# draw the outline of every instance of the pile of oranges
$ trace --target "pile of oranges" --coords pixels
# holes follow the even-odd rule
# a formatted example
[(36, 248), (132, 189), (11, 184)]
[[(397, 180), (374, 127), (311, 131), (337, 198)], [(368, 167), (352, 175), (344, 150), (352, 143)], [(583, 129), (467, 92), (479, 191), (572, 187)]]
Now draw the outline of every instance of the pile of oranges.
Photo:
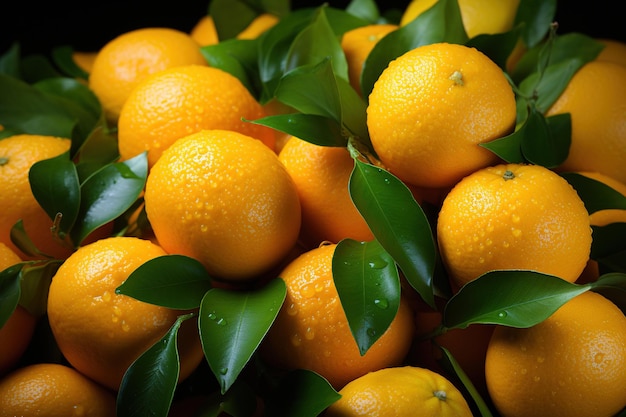
[(618, 416), (626, 410), (626, 265), (623, 261), (626, 214), (626, 44), (617, 39), (596, 39), (581, 33), (561, 34), (553, 20), (557, 3), (516, 0), (414, 0), (397, 13), (381, 14), (373, 1), (354, 1), (343, 10), (325, 5), (291, 11), (286, 1), (261, 10), (214, 0), (189, 32), (163, 27), (142, 27), (119, 35), (95, 52), (59, 47), (45, 63), (20, 56), (17, 45), (0, 57), (0, 150), (0, 415), (9, 416), (411, 416)]

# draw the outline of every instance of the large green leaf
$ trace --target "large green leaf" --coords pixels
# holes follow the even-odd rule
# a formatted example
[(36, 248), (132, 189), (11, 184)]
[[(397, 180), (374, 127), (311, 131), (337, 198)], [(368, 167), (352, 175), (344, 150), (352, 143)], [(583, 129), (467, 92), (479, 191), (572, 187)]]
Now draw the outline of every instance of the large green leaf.
[(327, 117), (313, 114), (292, 113), (265, 117), (251, 122), (266, 126), (288, 134), (309, 142), (322, 146), (346, 146), (348, 140), (343, 136), (343, 132), (339, 123)]
[(361, 90), (364, 97), (368, 97), (377, 79), (390, 62), (405, 53), (419, 46), (439, 42), (445, 42), (463, 44), (468, 40), (462, 21), (460, 11), (457, 0), (439, 0), (430, 8), (422, 13), (414, 20), (387, 35), (377, 42), (364, 63), (361, 78)]
[(200, 335), (205, 356), (212, 370), (220, 385), (222, 394), (226, 392), (236, 380), (242, 370), (254, 353), (277, 316), (286, 295), (286, 285), (281, 279), (274, 279), (262, 288), (249, 291), (232, 291), (216, 288), (209, 290), (205, 295), (200, 305), (199, 323)]
[(116, 290), (116, 294), (123, 294), (145, 302), (173, 309), (181, 309), (186, 310), (200, 307), (203, 296), (212, 286), (210, 277), (203, 265), (193, 258), (181, 255), (171, 254), (149, 260), (138, 267), (128, 277)]
[(524, 0), (519, 3), (514, 25), (516, 26), (521, 25), (522, 31), (522, 38), (526, 47), (532, 47), (544, 39), (549, 30), (551, 25), (554, 21), (554, 17), (556, 13), (557, 5), (557, 0)]
[(76, 169), (81, 183), (85, 181), (87, 178), (107, 165), (116, 162), (119, 157), (118, 144), (116, 135), (107, 128), (104, 122), (98, 124), (90, 133), (78, 151), (79, 153), (76, 163)]
[(70, 231), (78, 215), (81, 200), (79, 180), (75, 165), (70, 159), (69, 151), (56, 157), (34, 163), (29, 172), (29, 181), (33, 195), (39, 204), (53, 221), (60, 212), (60, 230), (56, 232), (62, 237)]
[(576, 191), (584, 203), (587, 210), (590, 214), (600, 210), (609, 209), (617, 209), (626, 210), (626, 196), (622, 195), (620, 192), (601, 182), (578, 173), (571, 172), (561, 174)]
[(117, 417), (133, 417), (156, 416), (167, 417), (178, 381), (180, 368), (180, 364), (177, 343), (178, 331), (181, 325), (185, 320), (195, 317), (194, 313), (179, 316), (168, 332), (130, 365), (123, 377), (117, 396)]
[(395, 317), (399, 308), (401, 293), (400, 281), (397, 268), (392, 258), (376, 240), (369, 242), (360, 242), (349, 239), (344, 239), (337, 244), (332, 261), (332, 267), (334, 282), (352, 333), (362, 356), (383, 335)]
[(21, 283), (20, 304), (36, 317), (40, 317), (46, 314), (47, 310), (47, 303), (50, 284), (62, 262), (61, 260), (51, 260), (47, 261), (34, 262), (24, 266), (20, 272)]
[(79, 244), (94, 230), (110, 221), (114, 220), (129, 208), (142, 192), (146, 181), (148, 168), (146, 151), (133, 158), (126, 161), (108, 165), (87, 179), (81, 186), (81, 205), (76, 225), (72, 231), (72, 241)]
[(569, 114), (556, 115), (548, 118), (535, 110), (531, 110), (524, 126), (524, 136), (522, 140), (521, 147), (525, 159), (532, 164), (539, 165), (549, 168), (553, 168), (564, 162), (568, 155), (571, 142), (571, 119)]
[(243, 30), (262, 12), (259, 1), (251, 0), (211, 0), (209, 7), (209, 15), (212, 16), (219, 39), (223, 41), (234, 38)]
[(57, 67), (67, 76), (70, 77), (80, 79), (87, 81), (89, 76), (88, 72), (87, 72), (77, 64), (73, 57), (74, 49), (70, 46), (64, 45), (56, 47), (52, 50), (52, 58)]
[(302, 369), (298, 369), (289, 372), (281, 379), (267, 400), (264, 415), (275, 417), (315, 417), (321, 415), (322, 412), (333, 403), (338, 400), (341, 396), (324, 378), (312, 371)]
[(572, 298), (588, 290), (590, 285), (579, 285), (571, 283), (557, 277), (533, 271), (517, 270), (501, 270), (488, 272), (463, 286), (447, 303), (444, 310), (443, 321), (444, 326), (448, 328), (464, 328), (471, 324), (477, 323), (488, 324), (496, 324), (520, 328), (532, 326), (544, 320), (557, 310), (560, 306)]
[(433, 276), (437, 257), (436, 248), (431, 228), (427, 218), (409, 190), (400, 180), (384, 169), (356, 160), (349, 182), (349, 189), (352, 200), (368, 224), (375, 237), (400, 267), (409, 282), (429, 305), (434, 306)]
[(0, 271), (0, 329), (2, 328), (18, 305), (21, 293), (20, 282), (21, 272), (24, 265), (19, 263)]

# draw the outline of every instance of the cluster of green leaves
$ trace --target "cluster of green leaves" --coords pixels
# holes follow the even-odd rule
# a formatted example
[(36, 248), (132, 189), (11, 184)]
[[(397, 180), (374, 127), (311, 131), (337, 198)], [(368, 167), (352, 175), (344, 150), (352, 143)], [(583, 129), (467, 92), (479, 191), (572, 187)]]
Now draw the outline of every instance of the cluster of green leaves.
[[(262, 124), (322, 146), (347, 147), (355, 160), (349, 186), (351, 197), (376, 237), (372, 242), (339, 241), (333, 260), (333, 276), (354, 340), (363, 355), (385, 331), (396, 315), (403, 290), (403, 278), (431, 309), (443, 305), (443, 324), (432, 335), (477, 323), (529, 327), (544, 320), (570, 298), (592, 289), (625, 306), (624, 223), (594, 229), (592, 256), (601, 265), (603, 276), (596, 282), (579, 286), (533, 271), (491, 271), (452, 294), (440, 259), (433, 230), (434, 208), (418, 204), (402, 181), (377, 165), (366, 124), (367, 95), (389, 61), (420, 45), (438, 42), (467, 44), (484, 52), (506, 72), (508, 58), (520, 41), (528, 49), (509, 76), (518, 102), (517, 128), (512, 134), (484, 146), (508, 162), (533, 163), (553, 168), (566, 158), (571, 129), (568, 115), (548, 117), (544, 115), (578, 68), (594, 58), (601, 48), (593, 39), (579, 33), (560, 35), (552, 23), (557, 1), (529, 0), (521, 1), (514, 28), (506, 33), (468, 38), (463, 28), (457, 0), (441, 0), (412, 22), (390, 33), (377, 44), (363, 66), (360, 96), (348, 83), (347, 62), (339, 41), (344, 32), (370, 23), (398, 22), (399, 13), (381, 14), (373, 0), (353, 0), (344, 10), (326, 6), (291, 11), (285, 0), (212, 0), (209, 6), (222, 42), (201, 49), (209, 64), (235, 75), (262, 102), (277, 101), (288, 111), (251, 122)], [(283, 373), (267, 368), (255, 354), (285, 300), (286, 288), (280, 276), (257, 286), (227, 290), (215, 283), (198, 261), (181, 255), (166, 255), (143, 264), (117, 289), (117, 293), (182, 311), (179, 319), (165, 336), (133, 363), (126, 373), (118, 397), (118, 416), (166, 416), (174, 396), (180, 391), (177, 331), (184, 320), (196, 320), (207, 364), (216, 383), (204, 416), (216, 416), (223, 410), (236, 417), (251, 416), (258, 395), (264, 398), (266, 416), (317, 416), (340, 395), (322, 377), (305, 369)], [(70, 153), (37, 165), (30, 173), (33, 191), (52, 219), (57, 219), (59, 236), (75, 248), (100, 225), (121, 219), (137, 206), (146, 175), (145, 155), (119, 163), (114, 130), (107, 126), (97, 101), (82, 81), (86, 76), (71, 60), (71, 47), (54, 50), (54, 67), (41, 58), (20, 59), (16, 48), (0, 59), (0, 89), (15, 92), (0, 97), (0, 124), (5, 125), (4, 135), (22, 132), (60, 135), (73, 139)], [(0, 324), (4, 323), (18, 302), (45, 309), (45, 289), (60, 260), (22, 264), (0, 272)], [(626, 199), (613, 189), (574, 173), (563, 175), (576, 188), (590, 213), (605, 208), (626, 208)], [(464, 384), (476, 415), (491, 416), (492, 411), (479, 395), (451, 355), (444, 349), (444, 365)], [(282, 17), (279, 23), (255, 40), (235, 40), (235, 35), (259, 14), (270, 12)], [(28, 249), (27, 240), (16, 226), (16, 238)], [(114, 233), (125, 234), (127, 224), (121, 221)]]

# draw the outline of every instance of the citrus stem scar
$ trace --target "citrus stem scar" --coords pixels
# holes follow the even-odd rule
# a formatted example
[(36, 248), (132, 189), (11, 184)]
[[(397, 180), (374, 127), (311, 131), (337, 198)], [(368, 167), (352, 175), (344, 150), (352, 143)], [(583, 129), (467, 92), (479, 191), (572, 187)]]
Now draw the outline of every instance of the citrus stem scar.
[(9, 161), (9, 158), (7, 157), (0, 157), (0, 166), (6, 165)]
[(447, 399), (447, 395), (445, 391), (441, 390), (438, 390), (433, 392), (433, 395), (437, 398), (442, 401), (446, 401)]
[(460, 86), (464, 85), (463, 76), (461, 72), (457, 70), (453, 72), (453, 74), (448, 78), (453, 81), (454, 81), (455, 84)]
[(506, 181), (515, 178), (515, 174), (511, 171), (510, 170), (506, 170), (503, 175), (503, 179)]

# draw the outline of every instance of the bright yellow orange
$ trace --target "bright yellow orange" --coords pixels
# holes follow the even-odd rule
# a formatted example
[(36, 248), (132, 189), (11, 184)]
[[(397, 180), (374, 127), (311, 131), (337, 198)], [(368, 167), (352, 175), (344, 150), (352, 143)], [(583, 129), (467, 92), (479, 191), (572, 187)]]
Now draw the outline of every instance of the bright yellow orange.
[(369, 97), (367, 112), (367, 124), (374, 149), (388, 170), (407, 183), (423, 187), (438, 188), (451, 186), (470, 173), (478, 169), (495, 163), (499, 160), (494, 154), (479, 145), (506, 135), (512, 131), (516, 117), (516, 106), (513, 91), (501, 69), (485, 55), (476, 49), (456, 44), (438, 43), (418, 47), (402, 55), (390, 63), (377, 80)]
[(199, 46), (205, 46), (217, 44), (219, 41), (217, 32), (213, 18), (209, 15), (205, 15), (200, 18), (193, 27), (190, 32), (190, 35), (193, 40), (197, 42)]
[(292, 249), (296, 242), (301, 222), (300, 204), (295, 184), (287, 171), (274, 152), (258, 140), (237, 132), (224, 130), (204, 130), (178, 140), (163, 153), (148, 175), (145, 194), (145, 207), (147, 215), (157, 239), (167, 252), (186, 255), (199, 260), (215, 278), (229, 280), (250, 280), (277, 265)]
[(113, 393), (91, 380), (72, 368), (61, 364), (49, 363), (41, 363), (26, 366), (16, 370), (0, 380), (0, 417), (13, 417), (17, 416), (30, 417), (64, 417), (73, 416), (96, 417), (110, 417), (116, 415), (115, 397)]
[[(458, 0), (462, 21), (467, 34), (471, 38), (481, 34), (494, 34), (506, 32), (512, 29), (520, 0)], [(438, 0), (412, 0), (403, 13), (400, 24), (402, 26), (408, 24), (426, 10), (432, 7)]]
[[(50, 286), (47, 309), (50, 326), (56, 341), (62, 353), (72, 366), (85, 375), (112, 390), (117, 390), (124, 374), (131, 363), (165, 334), (183, 312), (145, 303), (131, 297), (115, 293), (116, 288), (121, 285), (134, 270), (147, 261), (166, 254), (164, 250), (150, 241), (132, 237), (109, 237), (81, 247), (64, 262), (55, 275)], [(179, 335), (179, 349), (181, 365), (179, 380), (185, 379), (199, 364), (204, 356), (194, 319), (188, 319), (181, 327)]]
[(292, 136), (286, 143), (279, 154), (279, 158), (295, 182), (300, 200), (302, 211), (302, 224), (300, 234), (301, 243), (306, 247), (312, 248), (317, 246), (324, 241), (330, 241), (336, 243), (345, 238), (349, 238), (361, 241), (368, 241), (373, 239), (373, 235), (365, 221), (353, 203), (348, 190), (348, 183), (354, 165), (354, 161), (345, 147), (335, 147), (319, 146)]
[(372, 371), (401, 364), (409, 351), (414, 331), (414, 322), (413, 313), (405, 298), (402, 298), (398, 313), (388, 329), (362, 357), (351, 332), (333, 281), (332, 260), (336, 245), (328, 243), (304, 253), (290, 263), (279, 275), (284, 280), (287, 287), (287, 295), (280, 312), (260, 348), (261, 355), (270, 363), (282, 369), (308, 369), (316, 372), (323, 376), (337, 389), (356, 378)]
[(256, 39), (265, 32), (278, 23), (280, 19), (277, 16), (270, 13), (262, 13), (253, 19), (253, 21), (243, 30), (237, 35), (237, 39)]
[(398, 25), (392, 24), (372, 24), (370, 25), (362, 26), (348, 31), (344, 33), (341, 39), (341, 46), (348, 62), (349, 80), (353, 88), (361, 95), (360, 78), (364, 63), (369, 54), (379, 40), (394, 30), (398, 28)]
[[(37, 320), (23, 307), (18, 305), (10, 317), (0, 329), (0, 377), (14, 368), (25, 352), (32, 338)], [(0, 242), (0, 271), (22, 262), (21, 258), (5, 244)]]
[(149, 166), (152, 167), (164, 151), (177, 139), (205, 129), (219, 129), (236, 131), (255, 138), (273, 149), (275, 137), (272, 129), (246, 121), (256, 119), (266, 116), (263, 107), (237, 78), (223, 70), (206, 66), (193, 65), (171, 68), (152, 75), (141, 82), (129, 96), (121, 111), (118, 126), (119, 149), (122, 159), (129, 159), (147, 150)]
[(410, 366), (401, 366), (382, 369), (369, 373), (356, 379), (349, 383), (338, 392), (343, 396), (327, 409), (324, 416), (329, 417), (355, 417), (359, 416), (402, 417), (416, 416), (435, 417), (471, 417), (472, 413), (467, 402), (460, 391), (447, 379), (441, 375), (428, 369)]
[(568, 157), (562, 165), (558, 167), (558, 171), (580, 171), (599, 172), (626, 184), (626, 171), (623, 165), (626, 155), (626, 66), (610, 62), (596, 60), (586, 64), (576, 72), (559, 98), (545, 114), (549, 116), (557, 114), (569, 113), (571, 117), (571, 144)]
[(106, 117), (112, 123), (116, 123), (123, 105), (132, 90), (139, 82), (149, 75), (165, 69), (183, 65), (208, 65), (200, 51), (198, 43), (192, 39), (190, 35), (181, 31), (170, 28), (149, 27), (128, 31), (112, 39), (100, 49), (93, 63), (89, 79), (89, 86), (101, 102)]
[(35, 245), (43, 252), (57, 258), (65, 258), (71, 251), (70, 247), (57, 240), (51, 229), (53, 222), (37, 202), (31, 190), (28, 174), (31, 167), (37, 162), (57, 156), (69, 150), (71, 143), (69, 139), (50, 136), (22, 134), (0, 140), (0, 181), (2, 185), (0, 192), (0, 241), (17, 253), (19, 257), (26, 260), (31, 258), (16, 247), (10, 239), (10, 229), (21, 219), (26, 232)]
[(596, 58), (597, 61), (604, 61), (616, 63), (621, 65), (626, 66), (626, 42), (621, 41), (616, 39), (605, 38), (601, 38), (596, 40), (605, 46)]
[(570, 300), (546, 320), (530, 328), (496, 327), (487, 351), (485, 371), (487, 384), (493, 402), (502, 417), (540, 416), (561, 417), (609, 417), (615, 415), (626, 406), (626, 318), (618, 307), (598, 293), (586, 292)]
[(589, 257), (591, 245), (591, 230), (588, 213), (580, 197), (567, 181), (553, 171), (538, 165), (504, 164), (496, 166), (484, 168), (463, 179), (448, 194), (444, 200), (438, 218), (437, 229), (438, 243), (443, 261), (453, 283), (459, 287), (488, 271), (499, 269), (527, 269), (557, 276), (569, 282), (575, 281), (582, 271)]

